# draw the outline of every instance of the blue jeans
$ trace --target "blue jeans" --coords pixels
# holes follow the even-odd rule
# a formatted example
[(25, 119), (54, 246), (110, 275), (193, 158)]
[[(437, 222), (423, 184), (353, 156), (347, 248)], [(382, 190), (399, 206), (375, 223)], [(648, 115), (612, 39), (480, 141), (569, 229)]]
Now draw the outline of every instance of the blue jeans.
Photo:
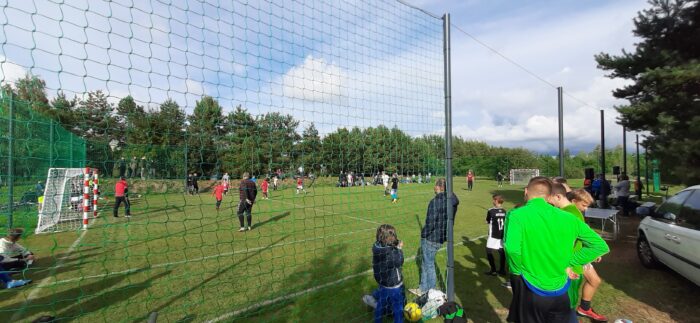
[(439, 250), (442, 244), (430, 241), (425, 239), (421, 239), (421, 251), (422, 255), (421, 274), (420, 285), (419, 287), (422, 292), (426, 292), (436, 287), (437, 276), (436, 275), (435, 260), (437, 251)]
[(386, 288), (381, 286), (373, 292), (373, 296), (377, 302), (377, 306), (374, 312), (374, 319), (375, 323), (381, 323), (384, 316), (390, 314), (394, 317), (394, 323), (403, 323), (404, 319), (403, 313), (403, 309), (406, 301), (404, 291), (404, 287), (402, 286), (398, 288)]

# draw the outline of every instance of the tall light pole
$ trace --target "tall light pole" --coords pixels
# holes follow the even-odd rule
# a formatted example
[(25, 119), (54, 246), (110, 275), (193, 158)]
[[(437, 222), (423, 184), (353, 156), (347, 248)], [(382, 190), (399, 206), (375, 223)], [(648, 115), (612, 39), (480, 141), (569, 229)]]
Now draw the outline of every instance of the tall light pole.
[(601, 152), (600, 163), (602, 179), (602, 183), (601, 190), (602, 194), (600, 199), (602, 208), (607, 208), (607, 197), (609, 193), (607, 187), (608, 187), (605, 176), (606, 174), (605, 148), (605, 141), (604, 118), (604, 111), (602, 108), (600, 111), (601, 141)]
[(563, 87), (557, 87), (558, 99), (558, 113), (559, 147), (559, 176), (564, 177), (564, 145), (563, 122)]

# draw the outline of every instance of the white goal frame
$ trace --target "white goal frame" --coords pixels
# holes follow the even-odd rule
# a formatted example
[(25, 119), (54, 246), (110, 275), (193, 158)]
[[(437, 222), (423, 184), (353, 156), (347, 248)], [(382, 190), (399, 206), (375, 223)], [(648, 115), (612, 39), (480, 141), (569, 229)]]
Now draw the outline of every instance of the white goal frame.
[(99, 193), (98, 174), (97, 169), (85, 168), (49, 168), (43, 194), (44, 198), (40, 206), (37, 226), (35, 233), (59, 232), (77, 229), (82, 221), (82, 230), (87, 229), (90, 210), (93, 214), (93, 217), (97, 217)]
[[(527, 184), (530, 178), (537, 177), (535, 176), (540, 176), (540, 170), (538, 169), (511, 169), (509, 173), (510, 184), (515, 185), (519, 183), (524, 184)], [(522, 174), (524, 176), (520, 176), (518, 177), (523, 178), (527, 177), (527, 181), (526, 179), (524, 182), (516, 180), (516, 173), (520, 173), (518, 175)]]

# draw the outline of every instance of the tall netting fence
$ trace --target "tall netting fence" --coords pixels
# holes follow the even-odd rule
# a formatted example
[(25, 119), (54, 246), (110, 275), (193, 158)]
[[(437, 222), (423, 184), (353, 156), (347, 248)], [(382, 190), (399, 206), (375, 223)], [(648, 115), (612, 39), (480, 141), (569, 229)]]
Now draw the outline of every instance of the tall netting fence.
[[(17, 96), (10, 88), (5, 88), (0, 95), (0, 131), (2, 138), (0, 144), (0, 209), (2, 213), (0, 223), (4, 229), (14, 226), (31, 228), (37, 224), (37, 212), (40, 198), (44, 193), (49, 168), (63, 168), (82, 167), (85, 163), (85, 139), (63, 128), (60, 122), (40, 112), (46, 109), (47, 103), (28, 100), (26, 91)], [(27, 84), (30, 89), (32, 84)]]
[[(396, 1), (152, 1), (1, 1), (0, 66), (3, 88), (1, 129), (4, 136), (0, 164), (3, 184), (13, 176), (16, 194), (39, 181), (45, 181), (48, 167), (89, 167), (99, 174), (99, 217), (89, 219), (88, 229), (28, 235), (36, 225), (37, 209), (28, 209), (24, 222), (12, 224), (27, 229), (21, 241), (37, 258), (29, 268), (12, 273), (14, 279), (33, 279), (29, 286), (0, 291), (0, 316), (11, 321), (30, 321), (44, 315), (84, 322), (144, 321), (155, 311), (159, 321), (344, 322), (372, 320), (360, 297), (377, 287), (372, 274), (372, 248), (379, 225), (393, 224), (404, 244), (403, 284), (408, 287), (418, 286), (417, 250), (428, 202), (435, 196), (433, 183), (445, 174), (443, 21)], [(14, 136), (8, 135), (8, 100), (15, 100)], [(6, 173), (9, 140), (14, 140), (15, 172)], [(244, 174), (255, 182), (241, 193), (239, 189)], [(444, 288), (444, 264), (438, 264), (439, 288)], [(252, 223), (243, 215), (252, 208)], [(256, 198), (246, 194), (256, 187)]]

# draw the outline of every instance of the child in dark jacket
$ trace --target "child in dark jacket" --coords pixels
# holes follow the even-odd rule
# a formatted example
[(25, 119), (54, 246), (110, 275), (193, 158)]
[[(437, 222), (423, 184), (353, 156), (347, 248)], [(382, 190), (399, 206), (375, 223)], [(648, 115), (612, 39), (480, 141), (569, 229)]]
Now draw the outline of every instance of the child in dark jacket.
[(403, 283), (402, 267), (404, 260), (402, 249), (403, 245), (402, 241), (398, 240), (396, 230), (392, 225), (384, 224), (377, 229), (376, 240), (372, 248), (374, 277), (380, 287), (373, 292), (372, 296), (366, 295), (364, 299), (373, 298), (368, 304), (374, 301), (376, 304), (374, 315), (375, 323), (381, 323), (384, 315), (392, 314), (395, 323), (399, 323), (403, 322), (403, 308), (406, 302)]

